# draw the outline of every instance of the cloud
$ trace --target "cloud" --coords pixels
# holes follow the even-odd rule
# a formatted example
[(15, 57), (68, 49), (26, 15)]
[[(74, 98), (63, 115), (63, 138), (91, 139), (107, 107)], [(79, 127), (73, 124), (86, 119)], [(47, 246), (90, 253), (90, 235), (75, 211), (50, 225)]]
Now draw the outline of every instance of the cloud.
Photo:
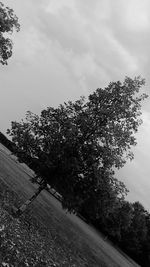
[(68, 8), (72, 10), (73, 11), (74, 11), (75, 5), (74, 0), (67, 0), (57, 1), (53, 0), (51, 1), (47, 1), (47, 2), (46, 6), (44, 3), (43, 7), (46, 12), (49, 13), (56, 15), (60, 15), (59, 14), (62, 9)]
[(136, 31), (140, 32), (144, 30), (149, 30), (150, 28), (150, 16), (149, 14), (150, 4), (148, 0), (142, 0), (144, 1), (136, 0), (131, 0), (130, 2), (124, 1), (125, 13), (125, 24), (129, 31)]
[[(106, 62), (107, 66), (111, 66), (109, 67), (118, 74), (120, 71), (121, 66), (124, 70), (124, 72), (126, 72), (135, 73), (138, 69), (138, 64), (137, 59), (133, 56), (131, 54), (115, 36), (112, 31), (110, 31), (106, 30), (104, 35), (103, 38), (105, 41), (105, 48), (104, 53), (105, 51), (105, 57), (107, 57), (110, 59), (108, 61), (107, 58), (106, 58)], [(113, 62), (113, 67), (112, 69), (112, 65), (110, 65), (110, 62)], [(103, 51), (99, 50), (99, 54)], [(100, 43), (100, 39), (99, 37), (99, 41)]]
[[(48, 39), (54, 42), (58, 42), (64, 50), (64, 54), (68, 50), (77, 55), (87, 54), (91, 53), (98, 68), (103, 68), (104, 72), (109, 71), (109, 77), (114, 75), (120, 77), (120, 67), (125, 74), (130, 73), (137, 73), (142, 66), (140, 66), (142, 59), (144, 64), (145, 57), (145, 53), (139, 53), (139, 46), (142, 50), (143, 45), (140, 36), (136, 36), (137, 32), (142, 35), (143, 40), (143, 29), (149, 30), (149, 13), (150, 5), (148, 0), (133, 0), (129, 1), (121, 0), (117, 0), (113, 2), (109, 0), (104, 0), (100, 1), (96, 0), (93, 2), (86, 0), (81, 1), (77, 0), (66, 0), (58, 1), (59, 0), (44, 1), (46, 2), (36, 1), (36, 6), (34, 1), (26, 1), (23, 5), (17, 0), (13, 3), (9, 0), (8, 2), (10, 6), (13, 6), (21, 20), (22, 29), (20, 35), (17, 35), (15, 43), (19, 46), (27, 47), (24, 58), (30, 53), (29, 50), (35, 50), (38, 54), (38, 49), (36, 46), (49, 44)], [(41, 37), (40, 43), (38, 42)]]
[[(116, 80), (123, 79), (125, 75), (132, 76), (139, 74), (144, 73), (149, 64), (147, 57), (147, 51), (149, 44), (143, 52), (142, 49), (143, 45), (139, 34), (137, 37), (137, 32), (134, 21), (130, 19), (132, 12), (134, 19), (142, 22), (142, 17), (146, 15), (148, 21), (148, 1), (142, 1), (137, 0), (136, 5), (134, 0), (128, 3), (124, 0), (116, 0), (115, 3), (109, 0), (95, 1), (64, 0), (60, 1), (56, 0), (47, 0), (43, 2), (38, 0), (36, 2), (27, 0), (23, 4), (18, 0), (12, 3), (8, 0), (8, 5), (12, 6), (20, 19), (21, 25), (21, 29), (20, 33), (15, 35), (14, 42), (14, 54), (10, 66), (9, 64), (8, 71), (13, 66), (27, 66), (34, 72), (42, 72), (45, 78), (44, 85), (47, 89), (48, 76), (50, 72), (54, 73), (53, 65), (58, 71), (58, 79), (59, 81), (60, 68), (65, 76), (77, 91), (78, 95), (88, 92), (106, 84), (112, 80)], [(67, 94), (62, 82), (59, 87)], [(54, 86), (58, 83), (52, 79), (49, 83), (53, 82)], [(31, 81), (35, 78), (30, 77)], [(131, 31), (129, 26), (131, 24)]]
[(128, 1), (122, 0), (116, 0), (115, 2), (109, 1), (109, 3), (111, 6), (112, 13), (111, 14), (111, 22), (113, 18), (113, 24), (114, 22), (116, 28), (124, 31), (128, 31), (128, 33), (136, 34), (139, 33), (139, 34), (149, 30), (150, 24), (150, 16), (149, 14), (150, 4), (149, 0), (142, 0), (144, 1), (136, 0), (132, 0)]
[(14, 49), (15, 59), (16, 64), (17, 62), (21, 64), (32, 64), (32, 62), (38, 59), (43, 51), (44, 51), (45, 46), (43, 41), (36, 27), (34, 26), (32, 26), (22, 32), (18, 33), (20, 34), (16, 36)]
[[(56, 47), (55, 52), (56, 58), (60, 58), (61, 63), (66, 67), (66, 71), (79, 80), (79, 85), (81, 89), (86, 87), (88, 88), (93, 86), (94, 89), (105, 82), (106, 83), (113, 78), (118, 79), (130, 73), (134, 74), (139, 71), (139, 67), (137, 58), (131, 54), (129, 49), (120, 41), (115, 34), (111, 20), (111, 8), (110, 1), (96, 1), (92, 4), (91, 2), (87, 2), (75, 1), (69, 1), (47, 1), (47, 5), (43, 5), (43, 12), (40, 13), (40, 18), (41, 22), (39, 31), (45, 36), (45, 43), (49, 44), (51, 41), (51, 46)], [(121, 68), (123, 70), (121, 74), (120, 73)]]
[[(60, 58), (60, 64), (63, 64), (67, 71), (74, 79), (78, 79), (81, 90), (86, 87), (88, 88), (93, 86), (93, 89), (100, 86), (100, 82), (104, 86), (104, 79), (106, 84), (110, 79), (118, 79), (122, 78), (126, 75), (139, 73), (139, 61), (137, 57), (133, 55), (129, 48), (116, 33), (116, 23), (121, 22), (122, 27), (127, 27), (128, 7), (123, 0), (115, 2), (118, 4), (114, 4), (109, 0), (98, 1), (90, 2), (92, 1), (66, 0), (59, 1), (53, 0), (43, 2), (37, 1), (35, 6), (34, 1), (27, 1), (23, 8), (24, 8), (25, 13), (28, 12), (28, 19), (26, 19), (24, 14), (19, 12), (22, 19), (22, 30), (15, 40), (16, 48), (16, 60), (26, 64), (34, 60), (37, 60), (44, 50), (55, 50), (56, 61)], [(47, 52), (47, 61), (50, 61), (51, 52)], [(21, 3), (17, 1), (20, 6), (21, 9)], [(120, 29), (117, 30), (120, 34)]]

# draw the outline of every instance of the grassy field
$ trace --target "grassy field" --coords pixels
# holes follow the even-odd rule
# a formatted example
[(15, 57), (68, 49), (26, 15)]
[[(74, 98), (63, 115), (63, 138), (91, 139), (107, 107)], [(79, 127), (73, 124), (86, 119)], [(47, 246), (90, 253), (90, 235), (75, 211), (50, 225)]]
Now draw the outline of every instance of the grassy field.
[[(11, 215), (11, 206), (14, 205), (18, 207), (33, 194), (36, 187), (29, 181), (29, 177), (33, 173), (27, 168), (18, 163), (14, 159), (4, 147), (0, 146), (0, 243), (1, 247), (0, 254), (0, 264), (7, 261), (12, 264), (15, 262), (13, 266), (30, 266), (48, 266), (46, 267), (55, 266), (78, 267), (82, 266), (97, 267), (137, 267), (138, 265), (118, 251), (108, 242), (104, 240), (103, 236), (76, 216), (68, 214), (61, 208), (61, 204), (52, 196), (47, 191), (43, 191), (24, 214), (18, 219), (13, 218)], [(5, 256), (9, 255), (10, 260)]]

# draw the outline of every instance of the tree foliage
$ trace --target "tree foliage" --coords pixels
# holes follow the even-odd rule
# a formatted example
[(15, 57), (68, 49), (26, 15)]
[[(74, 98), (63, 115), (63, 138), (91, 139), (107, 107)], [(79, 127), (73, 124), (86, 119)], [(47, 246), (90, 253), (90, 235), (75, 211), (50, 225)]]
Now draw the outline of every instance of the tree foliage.
[(12, 34), (14, 29), (16, 29), (16, 31), (19, 31), (20, 27), (17, 16), (14, 13), (13, 9), (9, 8), (10, 7), (5, 7), (3, 3), (1, 1), (0, 4), (0, 63), (4, 65), (6, 65), (8, 60), (11, 56), (12, 54), (12, 50), (13, 44), (11, 39), (9, 37), (8, 39), (8, 34)]
[(122, 200), (127, 192), (124, 185), (115, 181), (113, 168), (119, 168), (123, 166), (128, 158), (132, 159), (133, 155), (130, 149), (137, 143), (134, 134), (141, 123), (140, 117), (141, 101), (145, 99), (147, 95), (139, 93), (141, 86), (144, 85), (144, 80), (139, 77), (133, 79), (126, 77), (123, 83), (119, 82), (120, 81), (111, 83), (104, 89), (99, 88), (89, 96), (87, 100), (83, 97), (74, 102), (70, 101), (61, 105), (57, 108), (49, 107), (43, 110), (39, 116), (31, 112), (27, 112), (26, 119), (19, 122), (12, 122), (11, 129), (7, 131), (12, 137), (12, 141), (16, 144), (18, 156), (27, 162), (34, 160), (38, 161), (40, 167), (37, 168), (37, 174), (42, 176), (45, 181), (56, 188), (63, 198), (63, 206), (68, 209), (77, 211), (81, 208), (83, 204), (92, 199), (99, 199), (99, 204), (102, 199), (102, 195), (106, 195), (109, 200), (110, 194), (113, 199), (118, 195)]
[(150, 263), (150, 215), (139, 202), (131, 203), (125, 200), (127, 192), (126, 186), (115, 178), (115, 168), (122, 168), (128, 159), (133, 160), (132, 147), (136, 145), (135, 133), (142, 122), (140, 118), (142, 101), (147, 98), (147, 94), (141, 94), (140, 89), (144, 84), (144, 80), (139, 77), (133, 79), (126, 77), (123, 83), (119, 81), (110, 83), (107, 87), (103, 89), (99, 88), (86, 99), (82, 97), (78, 100), (74, 102), (70, 101), (61, 105), (56, 108), (50, 107), (41, 111), (40, 116), (28, 111), (25, 119), (20, 122), (12, 121), (11, 128), (8, 132), (15, 144), (14, 151), (18, 156), (21, 161), (26, 162), (29, 166), (33, 168), (36, 174), (33, 181), (37, 182), (40, 176), (43, 185), (47, 183), (56, 189), (62, 196), (62, 204), (64, 208), (81, 214), (86, 219), (95, 225), (99, 230), (104, 232), (108, 237), (118, 245), (135, 260), (143, 266), (148, 267)]

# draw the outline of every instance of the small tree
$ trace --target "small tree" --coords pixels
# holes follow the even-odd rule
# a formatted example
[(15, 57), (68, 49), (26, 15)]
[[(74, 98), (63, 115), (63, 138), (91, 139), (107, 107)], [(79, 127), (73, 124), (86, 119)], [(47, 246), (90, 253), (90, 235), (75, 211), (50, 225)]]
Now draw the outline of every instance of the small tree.
[(18, 32), (20, 28), (20, 27), (17, 16), (14, 13), (13, 9), (9, 8), (10, 7), (5, 7), (3, 3), (1, 1), (0, 3), (0, 63), (4, 65), (5, 63), (6, 65), (9, 58), (10, 58), (12, 54), (12, 50), (13, 44), (11, 39), (9, 37), (8, 39), (8, 34), (12, 34), (12, 33), (15, 28)]
[[(123, 83), (119, 82), (110, 83), (104, 90), (100, 88), (90, 95), (87, 100), (83, 97), (74, 102), (65, 103), (57, 108), (50, 107), (42, 111), (40, 116), (27, 112), (26, 120), (19, 122), (12, 122), (11, 129), (7, 131), (12, 137), (13, 142), (16, 144), (18, 156), (27, 162), (37, 160), (42, 167), (35, 170), (36, 174), (41, 176), (45, 182), (55, 187), (62, 196), (62, 206), (70, 211), (78, 211), (89, 199), (92, 200), (95, 194), (100, 201), (102, 193), (100, 196), (102, 185), (104, 190), (109, 188), (111, 192), (116, 191), (115, 196), (123, 198), (126, 193), (125, 186), (121, 183), (117, 183), (117, 191), (114, 190), (116, 186), (113, 169), (122, 167), (128, 158), (133, 160), (132, 146), (136, 145), (136, 139), (134, 135), (141, 123), (139, 116), (141, 115), (141, 102), (148, 96), (145, 94), (139, 94), (139, 90), (145, 81), (139, 77), (132, 79), (127, 77)], [(104, 197), (109, 195), (103, 193)]]

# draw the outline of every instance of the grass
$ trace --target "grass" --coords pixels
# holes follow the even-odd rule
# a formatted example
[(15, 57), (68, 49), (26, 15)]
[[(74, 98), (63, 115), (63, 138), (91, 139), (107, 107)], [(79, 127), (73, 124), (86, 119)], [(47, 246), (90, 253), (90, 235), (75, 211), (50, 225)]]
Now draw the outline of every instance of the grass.
[[(20, 164), (13, 161), (9, 155), (0, 152), (0, 266), (18, 267), (31, 266), (40, 267), (45, 266), (49, 267), (53, 266), (60, 267), (64, 266), (69, 267), (126, 267), (137, 266), (137, 265), (125, 258), (110, 245), (102, 239), (97, 232), (96, 232), (83, 222), (76, 217), (65, 213), (61, 208), (60, 203), (53, 198), (48, 192), (44, 191), (38, 197), (21, 217), (17, 219), (12, 216), (11, 209), (13, 205), (18, 207), (33, 194), (35, 187), (30, 183), (27, 175), (20, 166)], [(7, 263), (10, 265), (2, 265), (2, 263)]]
[[(88, 259), (73, 244), (75, 243), (75, 239), (70, 237), (69, 233), (62, 234), (60, 229), (57, 228), (56, 225), (51, 225), (52, 230), (50, 231), (40, 223), (34, 215), (32, 211), (32, 206), (18, 219), (13, 217), (11, 214), (11, 208), (12, 204), (17, 205), (20, 201), (18, 197), (15, 192), (11, 191), (8, 187), (4, 182), (0, 181), (0, 248), (0, 264), (5, 263), (10, 264), (10, 266), (40, 266), (38, 267), (47, 266), (68, 266), (72, 267), (79, 266), (96, 266), (93, 259)], [(90, 254), (89, 253), (88, 248), (85, 244), (84, 250), (86, 255)], [(68, 243), (68, 237), (71, 240)], [(98, 266), (107, 266), (103, 264)]]
[(105, 263), (98, 263), (87, 244), (82, 243), (78, 234), (78, 230), (73, 227), (72, 223), (68, 221), (66, 217), (58, 216), (57, 211), (50, 211), (53, 216), (48, 229), (43, 221), (40, 217), (37, 220), (36, 209), (32, 204), (24, 214), (19, 219), (12, 217), (12, 206), (20, 206), (22, 202), (21, 195), (20, 197), (1, 180), (0, 181), (0, 251), (0, 266), (5, 266), (6, 262), (11, 267), (21, 266), (19, 267), (28, 266), (33, 266), (37, 267), (48, 266), (64, 266), (68, 267), (91, 266), (97, 266), (106, 267)]

